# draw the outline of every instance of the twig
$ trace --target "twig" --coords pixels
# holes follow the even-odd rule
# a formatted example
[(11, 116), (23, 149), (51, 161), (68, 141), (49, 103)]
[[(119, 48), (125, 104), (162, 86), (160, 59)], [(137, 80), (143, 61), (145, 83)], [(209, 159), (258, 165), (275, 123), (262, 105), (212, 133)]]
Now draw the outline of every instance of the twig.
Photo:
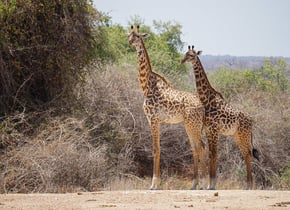
[(21, 85), (18, 89), (15, 95), (13, 103), (12, 110), (14, 109), (17, 98), (20, 91), (28, 81), (32, 78), (33, 74), (34, 73), (30, 74), (30, 75)]

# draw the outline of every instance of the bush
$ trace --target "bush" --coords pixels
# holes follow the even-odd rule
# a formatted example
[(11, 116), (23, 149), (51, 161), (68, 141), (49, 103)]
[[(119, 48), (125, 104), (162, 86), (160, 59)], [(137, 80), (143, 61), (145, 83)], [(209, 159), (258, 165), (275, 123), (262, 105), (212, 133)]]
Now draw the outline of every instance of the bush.
[[(99, 30), (103, 22), (103, 15), (94, 9), (91, 4), (86, 0), (64, 0), (60, 1), (56, 0), (32, 0), (22, 1), (10, 0), (0, 2), (0, 26), (1, 30), (0, 35), (0, 100), (0, 115), (17, 110), (23, 111), (42, 109), (58, 100), (63, 102), (72, 95), (73, 90), (76, 84), (82, 81), (86, 72), (85, 66), (91, 63), (97, 54), (102, 55), (97, 47), (104, 43), (103, 33)], [(99, 56), (99, 61), (103, 59)]]
[[(89, 190), (95, 190), (101, 188), (103, 183), (107, 180), (109, 171), (109, 165), (107, 161), (107, 149), (105, 144), (101, 144), (93, 146), (89, 143), (91, 138), (87, 129), (80, 120), (73, 118), (61, 118), (55, 117), (51, 118), (49, 113), (46, 113), (46, 123), (42, 123), (41, 128), (35, 135), (30, 137), (31, 139), (26, 138), (27, 141), (20, 145), (6, 148), (5, 153), (1, 155), (1, 169), (0, 178), (1, 176), (0, 189), (0, 193), (17, 192), (25, 193), (30, 192), (64, 192), (75, 191), (76, 189)], [(18, 136), (11, 135), (11, 138), (18, 139)], [(22, 118), (27, 118), (27, 115)]]
[(283, 171), (281, 175), (281, 187), (282, 189), (286, 189), (286, 190), (290, 188), (290, 166), (288, 165)]
[(237, 95), (237, 94), (246, 92), (250, 90), (268, 92), (273, 94), (286, 93), (290, 93), (290, 83), (287, 79), (286, 64), (285, 60), (281, 59), (272, 60), (268, 59), (265, 59), (264, 63), (259, 69), (255, 70), (236, 70), (224, 68), (210, 73), (209, 78), (213, 86), (219, 90), (226, 98)]
[[(152, 177), (152, 139), (149, 125), (142, 109), (143, 97), (137, 78), (137, 68), (130, 66), (124, 65), (109, 67), (101, 72), (93, 71), (87, 76), (85, 85), (81, 88), (76, 87), (75, 93), (82, 106), (65, 116), (57, 116), (53, 110), (43, 112), (23, 113), (12, 115), (1, 122), (0, 127), (2, 142), (0, 173), (0, 192), (60, 192), (84, 190), (92, 190), (108, 188), (108, 183), (122, 177)], [(231, 96), (231, 105), (251, 114), (254, 120), (254, 144), (261, 154), (261, 162), (253, 161), (253, 171), (257, 188), (272, 188), (279, 189), (287, 187), (287, 172), (286, 168), (289, 164), (290, 138), (290, 124), (289, 95), (284, 93), (276, 95), (261, 91), (247, 91)], [(193, 171), (193, 165), (192, 154), (183, 125), (172, 125), (166, 124), (161, 126), (161, 171), (163, 180), (168, 176), (178, 176), (191, 179)], [(240, 189), (246, 178), (245, 165), (238, 148), (232, 139), (222, 137), (219, 142), (219, 160), (218, 164), (219, 188), (234, 188), (224, 183), (232, 183), (235, 187)]]

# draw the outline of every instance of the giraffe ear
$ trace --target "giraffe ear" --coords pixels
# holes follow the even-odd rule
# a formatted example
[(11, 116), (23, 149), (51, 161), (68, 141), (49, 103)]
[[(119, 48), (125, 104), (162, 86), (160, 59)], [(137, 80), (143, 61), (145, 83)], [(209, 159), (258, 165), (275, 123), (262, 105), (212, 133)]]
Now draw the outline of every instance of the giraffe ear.
[(197, 55), (201, 55), (202, 53), (202, 51), (198, 51), (197, 54)]
[(143, 38), (147, 38), (150, 37), (150, 34), (146, 33), (145, 33), (141, 34), (142, 39)]

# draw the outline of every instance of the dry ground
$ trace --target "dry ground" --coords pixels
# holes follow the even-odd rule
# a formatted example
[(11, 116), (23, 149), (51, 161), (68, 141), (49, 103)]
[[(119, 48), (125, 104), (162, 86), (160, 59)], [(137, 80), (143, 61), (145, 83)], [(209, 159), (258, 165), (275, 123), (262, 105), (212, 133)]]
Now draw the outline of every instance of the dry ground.
[(54, 194), (0, 194), (0, 209), (10, 210), (11, 209), (69, 209), (98, 209), (113, 210), (117, 209), (134, 210), (147, 210), (156, 209), (160, 210), (181, 209), (233, 209), (237, 210), (246, 209), (271, 209), (275, 210), (284, 209), (282, 210), (290, 209), (290, 191), (264, 191), (256, 190), (252, 191), (234, 190), (200, 191), (171, 190), (149, 191), (143, 190), (137, 191), (131, 190), (133, 191), (104, 191), (80, 193)]

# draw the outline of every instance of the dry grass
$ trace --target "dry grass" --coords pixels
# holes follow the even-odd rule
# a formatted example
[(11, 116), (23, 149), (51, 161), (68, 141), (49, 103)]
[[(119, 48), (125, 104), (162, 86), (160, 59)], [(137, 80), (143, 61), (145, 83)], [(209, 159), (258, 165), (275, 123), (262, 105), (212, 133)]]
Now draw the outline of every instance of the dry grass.
[(284, 187), (276, 185), (272, 178), (282, 175), (281, 174), (290, 162), (290, 105), (289, 107), (290, 98), (288, 93), (280, 94), (274, 94), (262, 92), (250, 91), (237, 98), (235, 103), (239, 106), (243, 105), (246, 109), (253, 117), (255, 123), (254, 128), (254, 144), (258, 149), (261, 155), (261, 162), (254, 162), (254, 169), (256, 180), (261, 188), (269, 188), (267, 187), (279, 188)]
[(1, 169), (1, 192), (67, 192), (74, 191), (76, 187), (85, 190), (95, 190), (101, 187), (102, 183), (106, 181), (106, 175), (108, 170), (107, 161), (106, 145), (92, 146), (89, 142), (90, 138), (88, 131), (83, 125), (83, 122), (73, 118), (62, 119), (58, 118), (52, 118), (42, 126), (36, 136), (20, 146), (6, 150), (5, 155), (2, 155)]
[[(128, 66), (117, 67), (113, 66), (102, 72), (92, 72), (84, 87), (76, 87), (75, 91), (78, 98), (78, 107), (73, 113), (61, 115), (53, 110), (29, 113), (24, 112), (11, 115), (0, 122), (1, 149), (0, 178), (0, 192), (61, 192), (92, 191), (101, 189), (114, 190), (148, 189), (151, 183), (152, 167), (152, 159), (151, 132), (142, 108), (143, 96), (137, 78), (137, 68)], [(249, 112), (255, 120), (254, 143), (261, 154), (261, 162), (253, 161), (253, 171), (257, 189), (269, 188), (282, 189), (289, 189), (289, 178), (285, 170), (290, 161), (290, 110), (289, 106), (290, 100), (289, 95), (273, 95), (261, 92), (251, 91), (238, 95), (230, 100), (231, 104), (240, 109)], [(161, 161), (162, 189), (189, 189), (192, 183), (193, 163), (190, 146), (183, 125), (161, 125)], [(231, 138), (221, 137), (219, 142), (218, 189), (244, 189), (246, 177), (246, 171), (243, 160), (235, 143)]]

